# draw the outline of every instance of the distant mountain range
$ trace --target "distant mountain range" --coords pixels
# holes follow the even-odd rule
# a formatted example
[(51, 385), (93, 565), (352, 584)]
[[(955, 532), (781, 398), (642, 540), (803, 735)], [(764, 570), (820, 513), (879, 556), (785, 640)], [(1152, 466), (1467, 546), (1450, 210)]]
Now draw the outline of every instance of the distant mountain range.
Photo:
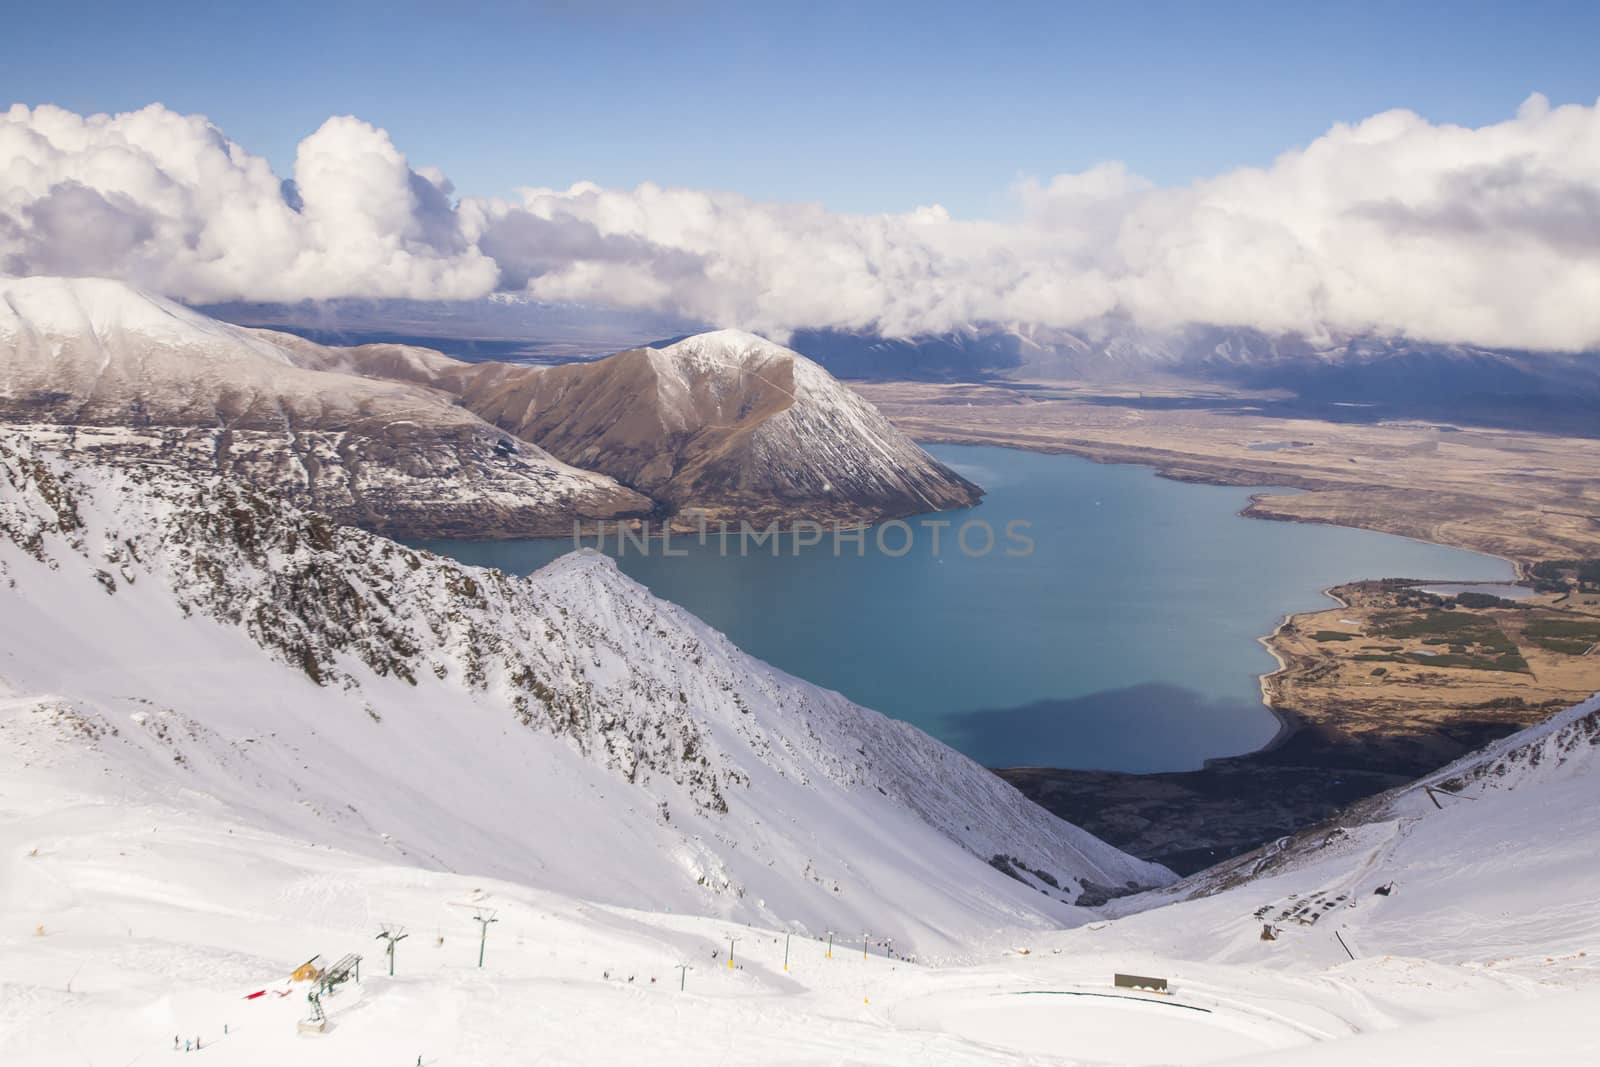
[(476, 301), (442, 301), (347, 299), (289, 304), (232, 302), (196, 307), (197, 311), (229, 323), (291, 332), (324, 345), (346, 347), (372, 343), (399, 344), (430, 348), (468, 362), (495, 360), (537, 363), (559, 363), (596, 358), (634, 346), (646, 338), (689, 335), (709, 328), (704, 324), (670, 314), (534, 302), (510, 295)]
[(1391, 398), (1395, 389), (1441, 389), (1450, 398), (1476, 393), (1559, 393), (1575, 387), (1600, 397), (1600, 353), (1572, 355), (1522, 352), (1364, 336), (1316, 341), (1295, 337), (1274, 337), (1254, 331), (1192, 326), (1161, 334), (1125, 327), (1090, 334), (996, 326), (919, 339), (893, 339), (834, 331), (798, 331), (790, 345), (823, 363), (839, 376), (857, 378), (966, 378), (997, 375), (1027, 378), (1124, 381), (1154, 374), (1173, 374), (1260, 388), (1298, 388), (1315, 392), (1336, 392), (1351, 400)]
[[(1284, 413), (1344, 419), (1362, 416), (1340, 406), (1370, 405), (1369, 417), (1421, 417), (1478, 424), (1546, 428), (1582, 435), (1600, 432), (1600, 353), (1541, 353), (1379, 336), (1309, 338), (1197, 325), (1158, 331), (1111, 321), (1072, 331), (1013, 324), (980, 324), (936, 336), (889, 338), (870, 332), (801, 328), (785, 342), (841, 379), (974, 381), (992, 379), (1133, 383), (1174, 378), (1226, 388), (1282, 392)], [(661, 348), (706, 327), (660, 315), (510, 301), (445, 304), (340, 301), (327, 305), (224, 305), (212, 310), (226, 320), (285, 329), (323, 343), (402, 342), (426, 345), (466, 360), (504, 359), (545, 363), (587, 360), (642, 343)]]
[(1185, 327), (1163, 334), (1117, 324), (1092, 333), (1012, 327), (975, 328), (931, 338), (893, 339), (835, 331), (799, 331), (789, 343), (844, 378), (966, 380), (994, 378), (1130, 383), (1161, 378), (1177, 378), (1243, 389), (1287, 391), (1307, 408), (1337, 404), (1374, 404), (1398, 413), (1524, 424), (1546, 416), (1582, 433), (1582, 420), (1600, 412), (1600, 353), (1573, 354), (1524, 352), (1376, 337), (1329, 338), (1320, 341), (1209, 327)]

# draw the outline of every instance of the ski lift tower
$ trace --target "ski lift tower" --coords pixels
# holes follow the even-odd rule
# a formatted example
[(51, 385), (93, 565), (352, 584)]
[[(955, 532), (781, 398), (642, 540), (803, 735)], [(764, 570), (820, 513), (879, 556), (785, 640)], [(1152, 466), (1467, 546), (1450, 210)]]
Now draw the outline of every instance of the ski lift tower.
[[(496, 909), (469, 902), (447, 902), (449, 906), (466, 909), (472, 912), (471, 919), (480, 925), (480, 948), (478, 962), (479, 967), (483, 967), (485, 945), (489, 925), (498, 921), (496, 917)], [(478, 899), (483, 899), (482, 895), (474, 891)]]
[(314, 984), (307, 992), (307, 999), (310, 1006), (310, 1014), (297, 1022), (297, 1033), (326, 1033), (328, 1022), (326, 1013), (321, 1003), (321, 991), (318, 985)]
[(389, 971), (389, 976), (394, 976), (395, 947), (398, 941), (405, 939), (407, 935), (403, 926), (384, 923), (376, 939), (386, 941), (385, 953), (388, 959)]
[(478, 968), (483, 967), (487, 931), (490, 924), (497, 922), (495, 909), (476, 907), (474, 911), (473, 920), (480, 924), (480, 952), (478, 962)]

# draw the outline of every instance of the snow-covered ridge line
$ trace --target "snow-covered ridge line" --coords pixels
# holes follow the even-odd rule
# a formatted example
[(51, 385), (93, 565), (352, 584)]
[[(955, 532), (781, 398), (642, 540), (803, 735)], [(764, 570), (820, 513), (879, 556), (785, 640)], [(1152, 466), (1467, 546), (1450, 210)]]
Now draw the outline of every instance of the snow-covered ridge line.
[[(157, 724), (184, 774), (215, 774), (202, 787), (228, 804), (284, 819), (283, 800), (297, 797), (297, 833), (353, 835), (439, 866), (497, 873), (620, 904), (687, 908), (823, 927), (845, 916), (899, 930), (909, 944), (951, 948), (973, 925), (1072, 922), (1068, 900), (1171, 879), (1165, 869), (1131, 858), (1036, 807), (992, 774), (920, 732), (759, 663), (679, 608), (657, 600), (595, 553), (572, 554), (525, 580), (462, 565), (293, 509), (222, 477), (67, 462), (16, 434), (0, 434), (0, 587), (8, 646), (21, 651), (0, 668), (19, 689), (64, 700), (101, 746), (149, 745)], [(102, 664), (86, 676), (71, 654), (49, 649), (82, 649)], [(139, 703), (139, 731), (126, 725), (130, 693)]]
[(1137, 912), (1175, 900), (1210, 896), (1317, 863), (1325, 849), (1336, 853), (1361, 836), (1388, 825), (1403, 836), (1411, 825), (1461, 806), (1487, 800), (1488, 805), (1478, 809), (1487, 815), (1494, 805), (1523, 790), (1537, 795), (1545, 786), (1564, 786), (1593, 774), (1600, 757), (1600, 694), (1557, 713), (1542, 723), (1502, 738), (1416, 781), (1359, 801), (1324, 823), (1269, 843), (1118, 908)]
[(700, 509), (728, 519), (866, 522), (973, 505), (982, 491), (938, 462), (859, 395), (797, 352), (748, 333), (724, 330), (691, 336), (664, 347), (631, 349), (593, 362), (540, 367), (495, 363), (465, 364), (426, 349), (381, 343), (337, 350), (264, 330), (260, 335), (284, 346), (303, 366), (380, 380), (423, 385), (457, 397), (463, 406), (507, 434), (533, 443), (569, 464), (604, 473), (672, 510)]
[(522, 536), (567, 534), (577, 518), (606, 519), (648, 514), (654, 504), (605, 476), (565, 465), (530, 443), (516, 441), (459, 406), (449, 394), (411, 382), (375, 379), (299, 365), (293, 352), (272, 335), (231, 326), (113, 280), (85, 278), (0, 279), (0, 422), (31, 426), (71, 447), (91, 449), (98, 458), (136, 464), (160, 463), (195, 471), (222, 471), (345, 522), (421, 536)]
[(864, 522), (974, 504), (981, 492), (932, 458), (860, 397), (799, 354), (749, 334), (727, 331), (699, 335), (659, 350), (631, 350), (594, 363), (550, 368), (460, 362), (428, 349), (382, 344), (338, 349), (274, 331), (237, 328), (109, 278), (0, 278), (0, 422), (48, 427), (60, 437), (82, 436), (109, 458), (226, 472), (345, 522), (413, 537), (566, 536), (576, 520), (629, 519), (690, 507), (712, 509), (729, 518)]

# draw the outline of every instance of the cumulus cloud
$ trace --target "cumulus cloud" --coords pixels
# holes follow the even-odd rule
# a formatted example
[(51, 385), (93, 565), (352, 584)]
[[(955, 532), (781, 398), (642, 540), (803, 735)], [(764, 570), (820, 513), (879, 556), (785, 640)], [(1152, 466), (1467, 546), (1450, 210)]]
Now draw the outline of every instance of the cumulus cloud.
[(0, 272), (94, 274), (121, 277), (188, 300), (252, 299), (283, 300), (345, 296), (462, 298), (482, 295), (496, 284), (498, 269), (463, 232), (447, 186), (412, 170), (384, 132), (353, 118), (332, 118), (299, 145), (293, 178), (286, 181), (199, 116), (183, 116), (157, 105), (117, 116), (80, 116), (58, 108), (14, 106), (0, 118)]
[(1567, 350), (1600, 349), (1600, 105), (1553, 107), (1535, 95), (1508, 121), (1476, 129), (1434, 124), (1408, 111), (1391, 111), (1331, 131), (1265, 167), (1241, 169), (1180, 188), (1158, 188), (1116, 164), (1016, 185), (1008, 218), (957, 220), (936, 205), (894, 215), (843, 215), (812, 204), (763, 203), (729, 193), (659, 187), (524, 189), (509, 197), (457, 200), (443, 173), (413, 168), (384, 132), (351, 117), (331, 119), (303, 142), (288, 180), (204, 121), (155, 106), (126, 115), (81, 117), (55, 108), (13, 108), (0, 119), (0, 270), (16, 273), (98, 273), (122, 276), (189, 300), (287, 300), (348, 296), (461, 299), (506, 289), (542, 299), (660, 310), (780, 336), (802, 327), (872, 329), (895, 337), (937, 333), (972, 323), (1015, 322), (1073, 330), (1116, 316), (1154, 329), (1196, 323), (1308, 335), (1372, 334), (1509, 347)]

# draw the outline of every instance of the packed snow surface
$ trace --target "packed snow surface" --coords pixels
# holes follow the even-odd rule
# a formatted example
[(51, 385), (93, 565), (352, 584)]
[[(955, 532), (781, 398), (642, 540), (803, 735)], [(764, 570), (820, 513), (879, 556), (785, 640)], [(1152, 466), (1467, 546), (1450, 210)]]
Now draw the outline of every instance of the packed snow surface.
[[(0, 1051), (8, 1064), (148, 1062), (198, 1038), (202, 1054), (227, 1064), (338, 1064), (707, 1063), (1411, 1064), (1594, 1064), (1600, 1048), (1592, 1017), (1600, 1002), (1595, 936), (1595, 817), (1579, 771), (1478, 792), (1479, 800), (1407, 814), (1404, 840), (1383, 855), (1335, 850), (1315, 862), (1199, 900), (1060, 932), (998, 930), (974, 939), (974, 961), (930, 968), (890, 957), (878, 936), (849, 929), (807, 938), (759, 924), (599, 904), (521, 884), (394, 863), (280, 833), (236, 817), (199, 793), (150, 791), (113, 773), (70, 773), (71, 739), (49, 735), (18, 745), (17, 730), (40, 715), (35, 697), (0, 697), (0, 718), (11, 741), (0, 752)], [(362, 976), (323, 1000), (331, 1026), (321, 1035), (296, 1032), (310, 1008), (290, 970), (317, 954), (324, 965), (349, 951), (363, 954)], [(1275, 943), (1259, 941), (1256, 907), (1337, 888), (1349, 898), (1316, 926), (1290, 925)], [(1116, 991), (1109, 979), (1115, 971), (1168, 977), (1171, 995)], [(1530, 881), (1555, 880), (1544, 900), (1523, 898), (1522, 855), (1540, 858)], [(377, 933), (403, 927), (391, 979)], [(1389, 897), (1351, 896), (1385, 877), (1395, 881)], [(477, 915), (492, 916), (480, 969)], [(1333, 957), (1338, 928), (1360, 958)], [(1590, 810), (1562, 808), (1581, 796)]]

